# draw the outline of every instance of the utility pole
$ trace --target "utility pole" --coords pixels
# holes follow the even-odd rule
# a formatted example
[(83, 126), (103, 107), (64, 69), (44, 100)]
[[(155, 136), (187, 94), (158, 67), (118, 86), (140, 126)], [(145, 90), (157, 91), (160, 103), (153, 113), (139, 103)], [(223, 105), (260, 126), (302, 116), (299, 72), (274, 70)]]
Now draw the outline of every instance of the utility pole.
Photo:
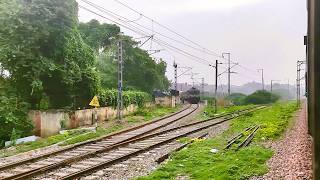
[(218, 81), (218, 60), (216, 60), (215, 69), (215, 114), (217, 111), (217, 95)]
[(228, 95), (232, 94), (231, 93), (231, 53), (222, 53), (222, 55), (223, 59), (225, 54), (228, 55)]
[(202, 96), (204, 96), (204, 78), (201, 78), (202, 82), (201, 83), (202, 92)]
[(214, 66), (212, 65), (208, 65), (214, 68), (215, 70), (215, 80), (214, 95), (214, 102), (215, 114), (217, 111), (217, 97), (218, 81), (218, 75), (219, 77), (218, 70), (218, 65), (219, 63), (217, 59)]
[(278, 80), (271, 80), (271, 94), (273, 91), (273, 82), (280, 81)]
[(123, 80), (123, 42), (120, 37), (119, 41), (118, 42), (118, 88), (117, 105), (117, 116), (118, 120), (121, 120), (122, 118), (123, 100), (122, 94)]
[(178, 77), (177, 72), (178, 66), (175, 62), (175, 60), (173, 65), (174, 69), (174, 88), (177, 92), (177, 79)]
[(291, 96), (290, 91), (290, 79), (288, 77), (287, 82), (288, 94), (288, 98), (289, 100)]
[(301, 85), (300, 83), (301, 79), (301, 75), (300, 73), (302, 69), (301, 68), (302, 65), (306, 63), (306, 61), (297, 61), (297, 77), (296, 81), (297, 85), (297, 93), (296, 91), (297, 99), (297, 103), (298, 107), (300, 107), (301, 99)]
[(257, 71), (262, 73), (262, 90), (265, 90), (264, 85), (264, 69), (262, 68), (263, 69), (257, 69), (259, 70)]

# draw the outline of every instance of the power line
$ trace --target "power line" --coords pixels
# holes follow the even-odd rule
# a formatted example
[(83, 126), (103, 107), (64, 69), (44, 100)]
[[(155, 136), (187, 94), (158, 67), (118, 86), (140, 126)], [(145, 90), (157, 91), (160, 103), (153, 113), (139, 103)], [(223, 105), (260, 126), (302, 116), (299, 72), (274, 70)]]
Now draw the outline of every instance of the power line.
[(221, 58), (224, 59), (221, 55), (204, 47), (198, 43), (193, 41), (188, 38), (184, 36), (179, 33), (178, 33), (167, 26), (164, 25), (145, 15), (137, 10), (136, 10), (128, 5), (118, 0), (113, 0), (116, 2), (127, 8), (140, 15), (152, 21), (156, 24), (165, 29), (176, 35), (193, 44), (201, 48), (202, 49), (207, 51), (207, 54), (213, 55)]
[[(211, 54), (202, 50), (204, 50), (201, 46), (201, 49), (195, 47), (181, 41), (175, 39), (164, 34), (154, 30), (153, 28), (149, 28), (140, 24), (136, 22), (132, 21), (132, 23), (133, 23), (140, 27), (157, 34), (163, 37), (188, 47), (198, 51), (202, 53), (206, 53), (212, 55), (216, 57), (223, 58), (215, 53), (216, 54)], [(126, 23), (129, 23), (130, 21), (129, 19), (116, 13), (115, 13), (100, 6), (87, 0), (79, 0), (99, 10), (100, 11), (110, 15), (119, 20)], [(151, 19), (153, 23), (155, 23), (155, 21)], [(125, 20), (125, 21), (123, 20), (124, 18)]]
[[(205, 65), (207, 65), (211, 64), (211, 62), (207, 60), (192, 54), (186, 51), (176, 47), (162, 40), (156, 38), (152, 39), (158, 44), (161, 44), (166, 47), (171, 49), (172, 50), (174, 49), (175, 52), (180, 51), (179, 54), (181, 54), (185, 56), (189, 56), (193, 58), (193, 59), (197, 61), (201, 63), (205, 62)], [(148, 33), (130, 24), (131, 25), (124, 25), (116, 21), (102, 15), (87, 8), (81, 5), (79, 5), (79, 7), (94, 14), (110, 21), (116, 24), (134, 32), (140, 35), (147, 35), (151, 36)], [(99, 8), (95, 7), (93, 7), (100, 11), (101, 11)], [(119, 20), (123, 21), (124, 20), (118, 19)], [(136, 28), (138, 30), (135, 30)], [(202, 62), (199, 61), (204, 61)], [(125, 21), (124, 23), (126, 23)], [(135, 29), (133, 29), (134, 27)], [(132, 27), (129, 27), (130, 26)]]
[[(106, 9), (89, 1), (85, 0), (80, 0), (100, 11), (109, 15), (116, 19), (121, 21), (128, 25), (125, 25), (95, 12), (83, 6), (79, 5), (79, 7), (94, 14), (110, 21), (135, 33), (149, 37), (151, 36), (150, 34), (144, 31), (129, 23), (130, 21), (126, 18), (113, 12)], [(206, 65), (210, 65), (213, 64), (213, 63), (203, 58), (197, 56), (177, 47), (166, 42), (160, 39), (154, 38), (153, 40), (159, 45), (163, 47), (164, 46), (168, 49), (169, 49), (184, 56), (190, 57), (198, 62)], [(180, 41), (174, 39), (170, 37), (157, 32), (138, 23), (134, 22), (131, 22), (141, 27), (150, 31), (154, 31), (162, 36), (174, 41), (192, 48), (197, 50), (201, 50)], [(254, 71), (246, 67), (239, 64), (240, 63), (234, 63), (236, 64), (244, 69), (252, 71)], [(167, 26), (162, 25), (156, 21), (150, 18), (147, 18), (151, 20), (156, 24), (166, 27)], [(176, 32), (172, 30), (176, 35), (181, 36), (185, 38), (185, 37)], [(200, 47), (203, 48), (202, 46), (192, 41), (193, 44), (195, 44)], [(225, 61), (226, 59), (215, 53), (215, 56), (222, 57)], [(201, 52), (205, 52), (203, 50), (208, 50), (204, 48)], [(146, 17), (145, 15), (141, 14), (141, 16)]]

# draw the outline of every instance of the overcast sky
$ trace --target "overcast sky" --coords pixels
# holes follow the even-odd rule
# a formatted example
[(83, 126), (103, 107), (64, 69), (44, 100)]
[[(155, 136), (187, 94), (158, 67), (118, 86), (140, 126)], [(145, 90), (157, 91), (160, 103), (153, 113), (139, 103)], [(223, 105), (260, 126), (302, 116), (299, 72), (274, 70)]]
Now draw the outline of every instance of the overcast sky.
[[(230, 52), (232, 61), (240, 63), (243, 67), (238, 66), (231, 70), (237, 73), (232, 74), (231, 84), (238, 85), (253, 81), (260, 82), (261, 77), (257, 70), (264, 67), (265, 75), (265, 83), (270, 83), (270, 79), (279, 80), (286, 84), (288, 77), (293, 85), (296, 74), (296, 61), (305, 59), (305, 48), (303, 44), (303, 36), (306, 34), (307, 24), (306, 0), (119, 0), (147, 16), (166, 26), (206, 48), (218, 54), (225, 52)], [(168, 39), (156, 33), (157, 32), (183, 42), (189, 46), (193, 46), (199, 49), (197, 45), (193, 44), (162, 28), (150, 20), (141, 17), (137, 14), (121, 5), (113, 0), (88, 0), (107, 9), (154, 31), (154, 32), (144, 29), (144, 31), (150, 34), (156, 34), (155, 39), (161, 40), (202, 59), (213, 62), (217, 59), (224, 63), (227, 61), (213, 55), (196, 50)], [(193, 58), (189, 56), (184, 56), (179, 53), (159, 45), (155, 42), (148, 42), (142, 47), (147, 50), (152, 49), (167, 49), (153, 55), (156, 58), (163, 58), (168, 64), (168, 70), (167, 75), (170, 80), (173, 79), (173, 70), (172, 66), (174, 59), (180, 66), (193, 67), (192, 71), (199, 74), (195, 76), (195, 81), (201, 82), (200, 78), (204, 77), (206, 83), (214, 84), (214, 70), (208, 66), (208, 63), (198, 63), (203, 60)], [(85, 22), (91, 19), (97, 19), (102, 22), (112, 23), (112, 22), (79, 8), (79, 17), (80, 21)], [(136, 38), (144, 36), (143, 35), (124, 28), (121, 30), (126, 34)], [(100, 12), (79, 0), (79, 4), (89, 8), (108, 18), (112, 18), (111, 16)], [(181, 76), (178, 81), (181, 82), (192, 82), (189, 76)], [(226, 84), (226, 73), (220, 77), (220, 82)], [(221, 65), (220, 73), (226, 69), (226, 64)], [(118, 19), (112, 19), (118, 22)], [(178, 71), (182, 72), (183, 68)]]

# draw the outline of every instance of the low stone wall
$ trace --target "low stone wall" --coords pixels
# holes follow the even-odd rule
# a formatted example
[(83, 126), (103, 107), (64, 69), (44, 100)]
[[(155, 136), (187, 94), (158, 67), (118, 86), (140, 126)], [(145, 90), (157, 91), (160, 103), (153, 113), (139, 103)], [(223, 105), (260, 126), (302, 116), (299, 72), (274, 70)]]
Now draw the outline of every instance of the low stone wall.
[[(41, 137), (46, 137), (57, 134), (63, 128), (70, 129), (79, 127), (84, 126), (89, 126), (94, 124), (94, 116), (96, 111), (98, 121), (103, 121), (116, 118), (117, 110), (113, 108), (109, 107), (101, 107), (101, 108), (72, 111), (57, 110), (41, 111), (29, 111), (29, 118), (33, 120), (35, 127), (34, 134)], [(127, 115), (136, 111), (139, 108), (135, 105), (131, 105), (124, 110), (123, 111), (123, 115)], [(60, 127), (63, 125), (65, 127)]]

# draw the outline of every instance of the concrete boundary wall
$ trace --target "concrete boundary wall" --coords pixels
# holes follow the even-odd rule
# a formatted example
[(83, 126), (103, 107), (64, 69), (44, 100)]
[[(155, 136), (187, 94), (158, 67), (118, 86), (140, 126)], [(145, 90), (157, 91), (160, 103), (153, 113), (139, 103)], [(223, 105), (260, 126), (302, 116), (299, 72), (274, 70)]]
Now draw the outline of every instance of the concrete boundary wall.
[[(30, 111), (28, 115), (30, 119), (34, 122), (35, 127), (34, 134), (41, 137), (47, 137), (53, 135), (58, 134), (60, 130), (65, 129), (71, 129), (84, 126), (90, 126), (94, 124), (94, 115), (96, 110), (98, 120), (100, 122), (116, 118), (117, 110), (111, 107), (102, 107), (100, 108), (71, 111), (59, 110), (37, 111)], [(123, 111), (123, 115), (127, 115), (134, 112), (139, 108), (135, 105), (130, 105)]]

